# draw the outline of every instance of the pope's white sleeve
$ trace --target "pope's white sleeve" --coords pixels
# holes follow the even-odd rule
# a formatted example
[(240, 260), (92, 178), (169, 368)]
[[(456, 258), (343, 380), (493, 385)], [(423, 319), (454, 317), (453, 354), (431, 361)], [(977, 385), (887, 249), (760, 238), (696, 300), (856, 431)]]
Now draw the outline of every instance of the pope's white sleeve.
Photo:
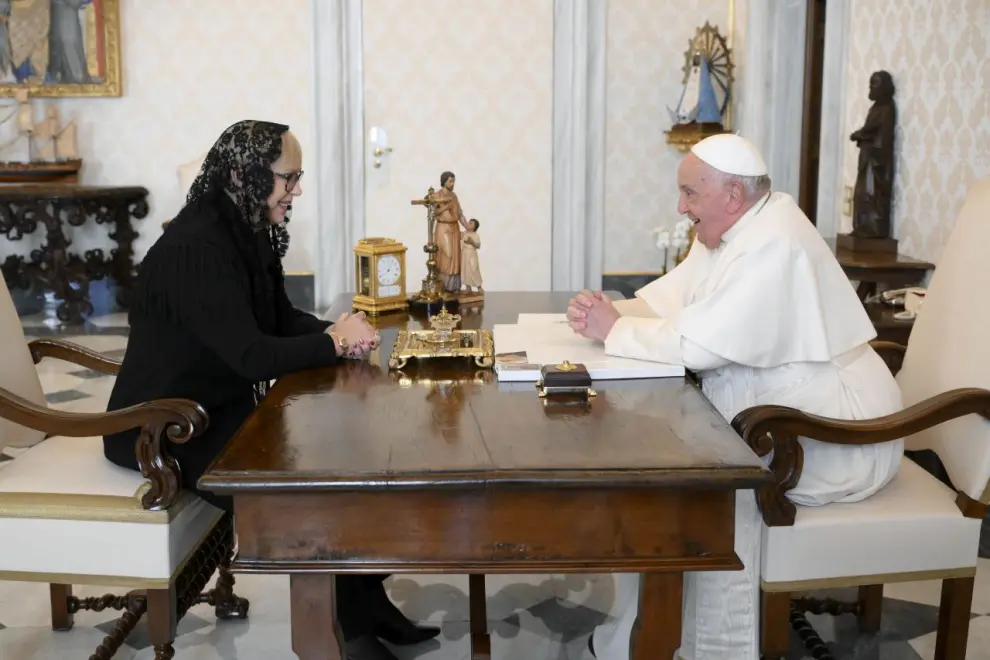
[(624, 316), (642, 317), (649, 318), (656, 318), (656, 315), (642, 299), (637, 298), (626, 299), (613, 301), (613, 305), (620, 314)]
[(617, 320), (605, 341), (605, 352), (609, 355), (672, 364), (682, 365), (693, 371), (700, 371), (717, 368), (729, 364), (729, 360), (709, 351), (681, 336), (674, 324), (665, 319), (624, 316)]

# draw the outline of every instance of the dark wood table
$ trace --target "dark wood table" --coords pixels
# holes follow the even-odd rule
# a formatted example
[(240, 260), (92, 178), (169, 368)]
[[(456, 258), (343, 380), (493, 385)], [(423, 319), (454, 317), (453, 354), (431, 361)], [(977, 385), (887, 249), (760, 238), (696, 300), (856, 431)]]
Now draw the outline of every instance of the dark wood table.
[[(138, 235), (133, 222), (148, 216), (148, 190), (142, 187), (107, 187), (51, 184), (0, 185), (0, 234), (10, 241), (19, 241), (41, 228), (44, 232), (42, 247), (31, 251), (30, 261), (19, 255), (8, 255), (0, 267), (8, 288), (28, 289), (34, 284), (53, 291), (61, 302), (57, 309), (57, 318), (66, 323), (78, 324), (94, 311), (89, 296), (89, 282), (112, 276), (118, 286), (117, 301), (123, 308), (128, 306), (137, 268), (134, 262), (134, 242)], [(81, 255), (69, 253), (71, 230), (91, 221), (98, 225), (106, 225), (109, 238), (117, 244), (108, 254), (102, 249), (91, 249)]]
[[(769, 482), (771, 475), (692, 383), (682, 378), (596, 382), (597, 396), (590, 405), (544, 405), (532, 383), (498, 384), (492, 372), (461, 362), (427, 361), (392, 373), (385, 366), (398, 326), (418, 328), (427, 320), (401, 316), (382, 320), (383, 349), (370, 360), (296, 374), (281, 379), (200, 481), (202, 488), (233, 497), (239, 550), (233, 570), (290, 574), (293, 651), (303, 660), (336, 660), (342, 657), (334, 627), (334, 573), (469, 573), (473, 657), (490, 655), (484, 589), (486, 573), (634, 572), (643, 574), (639, 625), (633, 644), (635, 660), (670, 658), (680, 643), (683, 571), (741, 569), (734, 547), (734, 492)], [(571, 293), (488, 293), (483, 307), (462, 309), (462, 327), (474, 328), (515, 321), (518, 312), (562, 311)], [(334, 315), (351, 304), (349, 296), (327, 314)]]
[(884, 253), (855, 252), (837, 247), (834, 239), (826, 240), (849, 279), (858, 283), (858, 294), (863, 301), (881, 290), (921, 285), (930, 270), (935, 268), (934, 264), (900, 254)]

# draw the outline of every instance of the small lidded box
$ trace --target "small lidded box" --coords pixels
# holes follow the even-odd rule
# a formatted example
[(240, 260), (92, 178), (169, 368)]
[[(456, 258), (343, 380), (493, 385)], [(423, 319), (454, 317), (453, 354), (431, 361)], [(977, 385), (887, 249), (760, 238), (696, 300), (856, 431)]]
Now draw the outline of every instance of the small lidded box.
[(541, 368), (541, 379), (536, 385), (540, 392), (541, 397), (552, 395), (577, 395), (586, 398), (595, 396), (592, 386), (592, 380), (590, 374), (585, 366), (581, 364), (572, 364), (565, 360), (562, 364), (554, 365), (546, 365)]

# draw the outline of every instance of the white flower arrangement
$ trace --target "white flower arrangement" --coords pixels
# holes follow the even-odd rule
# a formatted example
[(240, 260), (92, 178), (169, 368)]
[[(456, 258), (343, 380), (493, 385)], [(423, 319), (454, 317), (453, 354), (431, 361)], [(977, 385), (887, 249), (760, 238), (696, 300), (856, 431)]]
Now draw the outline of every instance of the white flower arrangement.
[(672, 232), (663, 226), (651, 230), (656, 237), (656, 247), (664, 252), (663, 267), (663, 274), (668, 271), (670, 249), (673, 248), (675, 263), (679, 263), (685, 250), (690, 248), (693, 230), (693, 223), (689, 218), (685, 217), (676, 224)]

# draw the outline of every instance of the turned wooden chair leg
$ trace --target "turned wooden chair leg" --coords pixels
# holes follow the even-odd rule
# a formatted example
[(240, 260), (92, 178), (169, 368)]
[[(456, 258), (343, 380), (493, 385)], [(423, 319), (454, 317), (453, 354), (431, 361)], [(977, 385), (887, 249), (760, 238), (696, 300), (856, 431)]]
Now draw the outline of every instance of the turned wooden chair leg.
[(155, 651), (155, 660), (171, 660), (175, 654), (173, 645), (175, 640), (178, 621), (177, 596), (175, 588), (173, 584), (169, 589), (156, 589), (148, 590), (146, 598), (147, 606), (147, 620), (149, 639)]
[(64, 584), (50, 584), (51, 615), (52, 619), (52, 629), (58, 631), (66, 631), (71, 630), (74, 624), (74, 618), (72, 613), (69, 608), (70, 599), (72, 598), (72, 586)]
[(866, 585), (859, 587), (859, 612), (857, 617), (859, 630), (864, 633), (878, 633), (881, 627), (883, 594), (883, 584), (877, 585)]
[(760, 640), (761, 656), (763, 660), (783, 660), (788, 651), (790, 638), (790, 610), (791, 594), (787, 592), (761, 592), (761, 631)]
[(943, 580), (935, 651), (934, 660), (964, 660), (966, 655), (972, 599), (975, 577), (957, 578)]

